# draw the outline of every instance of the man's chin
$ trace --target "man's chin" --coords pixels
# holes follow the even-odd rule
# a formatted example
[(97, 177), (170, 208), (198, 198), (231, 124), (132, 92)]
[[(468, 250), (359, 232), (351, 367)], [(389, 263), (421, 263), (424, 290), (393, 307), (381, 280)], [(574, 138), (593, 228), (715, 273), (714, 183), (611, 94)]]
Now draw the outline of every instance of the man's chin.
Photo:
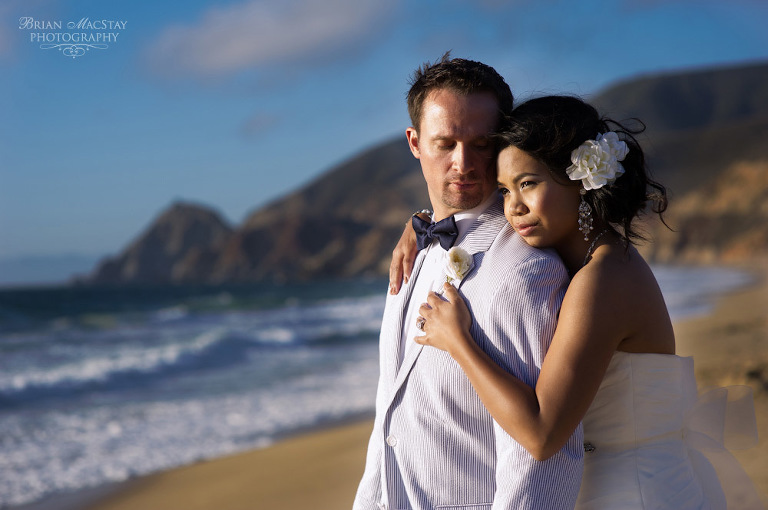
[(476, 192), (461, 194), (454, 193), (449, 196), (443, 196), (443, 203), (450, 208), (460, 210), (465, 210), (472, 209), (480, 205), (486, 197)]

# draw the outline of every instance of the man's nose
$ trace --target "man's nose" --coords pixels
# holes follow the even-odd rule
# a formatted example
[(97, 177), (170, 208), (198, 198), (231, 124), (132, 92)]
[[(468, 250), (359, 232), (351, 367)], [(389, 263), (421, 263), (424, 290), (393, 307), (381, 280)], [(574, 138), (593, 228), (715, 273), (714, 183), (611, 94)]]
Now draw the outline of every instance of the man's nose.
[(463, 144), (460, 143), (456, 145), (453, 154), (453, 167), (461, 174), (466, 174), (472, 172), (474, 169), (474, 159), (471, 150)]

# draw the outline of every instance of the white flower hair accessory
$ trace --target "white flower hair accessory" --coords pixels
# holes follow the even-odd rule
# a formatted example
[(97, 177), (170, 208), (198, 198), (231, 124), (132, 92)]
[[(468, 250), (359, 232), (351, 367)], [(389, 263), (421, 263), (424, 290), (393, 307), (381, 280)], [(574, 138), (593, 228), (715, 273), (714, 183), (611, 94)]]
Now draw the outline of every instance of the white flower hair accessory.
[(469, 273), (473, 266), (473, 258), (467, 251), (460, 247), (454, 246), (447, 252), (446, 257), (445, 273), (446, 275), (446, 282), (450, 283), (455, 286)]
[(604, 134), (598, 134), (595, 140), (587, 140), (571, 153), (572, 165), (566, 168), (566, 172), (571, 180), (581, 180), (584, 190), (597, 189), (612, 183), (625, 172), (620, 162), (624, 160), (629, 150), (627, 144), (619, 139), (617, 134), (611, 131)]

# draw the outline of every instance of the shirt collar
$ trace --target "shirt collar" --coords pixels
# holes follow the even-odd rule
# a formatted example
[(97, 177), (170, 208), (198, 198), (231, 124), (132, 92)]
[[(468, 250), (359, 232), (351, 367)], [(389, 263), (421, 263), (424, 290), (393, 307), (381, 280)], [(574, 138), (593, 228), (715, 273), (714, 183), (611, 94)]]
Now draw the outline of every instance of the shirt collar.
[(474, 221), (489, 207), (498, 199), (498, 192), (494, 191), (493, 193), (477, 206), (471, 209), (461, 211), (454, 214), (457, 226), (458, 234), (455, 244), (458, 244), (466, 233)]

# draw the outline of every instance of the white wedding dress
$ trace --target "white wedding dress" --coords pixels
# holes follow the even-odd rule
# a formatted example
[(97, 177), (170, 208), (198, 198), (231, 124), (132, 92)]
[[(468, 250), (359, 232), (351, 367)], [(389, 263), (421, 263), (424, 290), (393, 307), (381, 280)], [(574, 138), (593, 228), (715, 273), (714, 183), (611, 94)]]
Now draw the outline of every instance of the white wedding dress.
[(756, 428), (751, 390), (745, 386), (719, 388), (699, 395), (693, 370), (693, 359), (672, 355), (628, 353), (616, 351), (596, 396), (583, 421), (585, 448), (585, 463), (581, 489), (576, 507), (581, 510), (658, 509), (680, 510), (695, 509), (765, 509), (761, 498), (739, 464), (727, 450), (751, 446), (756, 440)]

